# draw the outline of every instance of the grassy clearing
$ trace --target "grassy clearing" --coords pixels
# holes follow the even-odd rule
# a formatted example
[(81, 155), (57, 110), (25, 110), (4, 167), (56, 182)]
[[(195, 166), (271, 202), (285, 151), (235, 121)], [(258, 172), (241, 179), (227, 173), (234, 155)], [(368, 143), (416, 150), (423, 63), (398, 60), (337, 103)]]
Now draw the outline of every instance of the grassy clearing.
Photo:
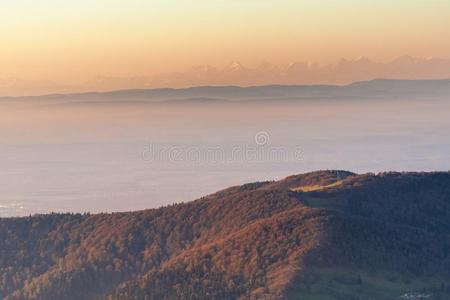
[(291, 190), (298, 192), (309, 192), (321, 190), (328, 188), (334, 187), (338, 186), (342, 184), (342, 181), (337, 181), (333, 183), (328, 185), (311, 185), (294, 188)]

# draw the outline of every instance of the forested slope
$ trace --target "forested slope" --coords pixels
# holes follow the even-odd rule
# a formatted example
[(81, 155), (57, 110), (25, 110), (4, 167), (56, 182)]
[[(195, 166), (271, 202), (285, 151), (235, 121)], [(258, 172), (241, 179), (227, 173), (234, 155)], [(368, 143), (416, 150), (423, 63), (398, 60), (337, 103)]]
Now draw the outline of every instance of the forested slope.
[(281, 181), (253, 183), (229, 188), (191, 202), (143, 211), (107, 214), (56, 214), (0, 219), (0, 298), (11, 299), (311, 299), (397, 299), (402, 293), (418, 291), (431, 295), (432, 299), (448, 299), (450, 291), (450, 173), (390, 173), (358, 175), (343, 171), (319, 171), (289, 177)]

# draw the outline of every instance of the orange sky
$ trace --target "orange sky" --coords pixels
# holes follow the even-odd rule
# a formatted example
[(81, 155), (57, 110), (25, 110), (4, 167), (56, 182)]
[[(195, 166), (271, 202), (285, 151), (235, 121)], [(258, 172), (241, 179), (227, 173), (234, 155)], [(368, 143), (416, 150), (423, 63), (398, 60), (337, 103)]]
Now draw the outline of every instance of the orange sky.
[(433, 56), (450, 58), (450, 0), (401, 0), (391, 1), (345, 0), (339, 1), (327, 0), (304, 1), (294, 0), (260, 1), (180, 0), (97, 0), (60, 0), (4, 0), (0, 8), (0, 42), (0, 78), (15, 77), (33, 80), (52, 80), (62, 82), (77, 82), (87, 80), (97, 75), (118, 76), (152, 75), (163, 72), (178, 71), (200, 64), (225, 65), (232, 61), (239, 61), (250, 66), (259, 64), (263, 60), (279, 64), (305, 60), (328, 63), (342, 57), (353, 58), (364, 55), (379, 61), (386, 61), (405, 54), (424, 57)]

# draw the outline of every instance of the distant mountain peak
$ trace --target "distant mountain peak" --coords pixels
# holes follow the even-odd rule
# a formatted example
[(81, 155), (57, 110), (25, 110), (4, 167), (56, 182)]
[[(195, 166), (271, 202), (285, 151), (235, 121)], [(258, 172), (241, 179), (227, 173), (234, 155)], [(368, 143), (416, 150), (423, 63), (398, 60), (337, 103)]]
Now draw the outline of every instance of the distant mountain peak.
[(373, 64), (374, 62), (367, 57), (363, 56), (358, 57), (355, 61), (355, 62), (359, 63), (368, 64)]
[(232, 61), (225, 69), (225, 70), (233, 72), (237, 72), (242, 71), (246, 69), (240, 62), (236, 61)]

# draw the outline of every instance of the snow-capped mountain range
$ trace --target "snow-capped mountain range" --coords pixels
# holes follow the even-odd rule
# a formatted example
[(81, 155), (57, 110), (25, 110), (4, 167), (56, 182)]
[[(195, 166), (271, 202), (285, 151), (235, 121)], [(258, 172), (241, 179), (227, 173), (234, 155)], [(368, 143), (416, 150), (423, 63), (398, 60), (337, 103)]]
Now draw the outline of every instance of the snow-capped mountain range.
[(223, 67), (219, 67), (208, 65), (195, 66), (185, 71), (163, 73), (152, 76), (120, 77), (99, 76), (78, 84), (68, 84), (44, 81), (30, 81), (16, 78), (0, 79), (0, 96), (11, 96), (36, 95), (54, 93), (65, 93), (145, 88), (202, 86), (231, 85), (245, 86), (275, 84), (331, 84), (342, 85), (354, 82), (379, 78), (400, 79), (433, 79), (450, 78), (450, 59), (434, 58), (423, 58), (407, 56), (402, 56), (385, 63), (373, 61), (366, 57), (362, 57), (355, 59), (341, 59), (332, 64), (322, 65), (311, 62), (294, 62), (283, 66), (275, 65), (265, 61), (255, 67), (247, 67), (236, 60)]

